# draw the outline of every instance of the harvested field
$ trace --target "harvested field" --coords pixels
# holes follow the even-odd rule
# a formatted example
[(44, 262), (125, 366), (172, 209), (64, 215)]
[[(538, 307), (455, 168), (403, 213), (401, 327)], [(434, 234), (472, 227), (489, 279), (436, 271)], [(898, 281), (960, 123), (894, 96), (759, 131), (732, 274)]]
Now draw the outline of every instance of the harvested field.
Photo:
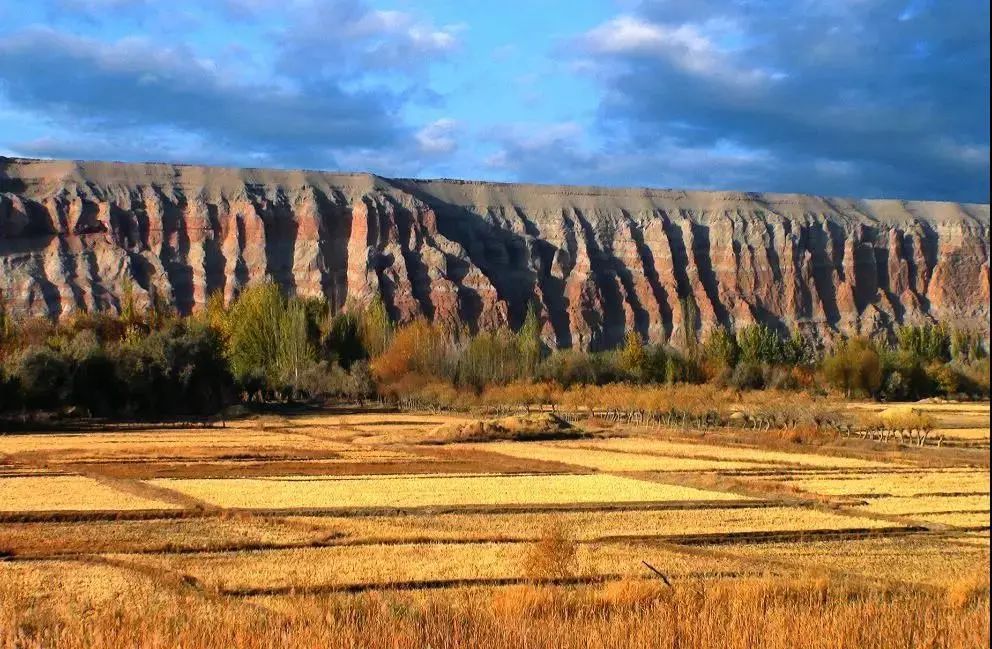
[(217, 517), (173, 520), (52, 522), (40, 523), (11, 523), (0, 525), (0, 549), (15, 556), (44, 556), (60, 554), (85, 554), (97, 552), (166, 552), (234, 548), (248, 548), (269, 545), (309, 543), (326, 539), (330, 534), (302, 526), (282, 524), (276, 519), (242, 517)]
[(435, 539), (448, 541), (489, 539), (520, 540), (537, 540), (548, 525), (558, 523), (571, 530), (576, 540), (587, 541), (618, 537), (662, 537), (676, 539), (681, 536), (746, 534), (753, 532), (788, 532), (822, 530), (878, 529), (893, 527), (894, 523), (793, 507), (728, 508), (663, 510), (492, 514), (442, 514), (401, 516), (339, 517), (295, 517), (290, 520), (326, 533), (339, 534), (342, 542), (361, 542)]
[(971, 529), (982, 527), (987, 529), (990, 525), (990, 515), (988, 510), (983, 512), (961, 512), (937, 513), (914, 515), (914, 518), (928, 523), (956, 527)]
[(988, 426), (980, 427), (969, 428), (965, 427), (959, 428), (936, 428), (931, 434), (937, 437), (953, 438), (971, 441), (981, 441), (988, 442), (990, 438), (990, 430)]
[(649, 453), (678, 458), (701, 458), (752, 463), (766, 465), (770, 463), (820, 468), (879, 468), (892, 467), (890, 463), (879, 462), (853, 458), (819, 455), (798, 452), (794, 453), (770, 451), (765, 449), (714, 445), (701, 443), (693, 444), (642, 438), (614, 438), (603, 440), (585, 440), (573, 442), (561, 442), (556, 445), (569, 448), (617, 451), (636, 454), (641, 453)]
[(749, 545), (722, 548), (726, 553), (743, 560), (766, 561), (770, 564), (800, 568), (814, 574), (841, 573), (870, 580), (935, 585), (944, 585), (988, 571), (989, 555), (987, 549), (953, 543), (951, 538), (928, 536), (903, 537), (797, 543)]
[(522, 505), (613, 502), (741, 500), (739, 496), (684, 487), (649, 483), (622, 477), (599, 475), (466, 476), (409, 475), (410, 476), (333, 478), (315, 477), (286, 477), (279, 479), (165, 479), (151, 480), (150, 484), (179, 492), (221, 507), (255, 509), (322, 508), (385, 508), (487, 505)]
[(931, 472), (885, 474), (879, 473), (868, 476), (833, 476), (818, 478), (794, 480), (790, 483), (796, 487), (811, 492), (825, 495), (854, 497), (864, 495), (910, 496), (938, 494), (989, 494), (989, 473), (985, 471), (929, 471)]
[[(81, 647), (74, 639), (101, 610), (133, 614), (149, 635), (125, 638), (111, 616), (88, 646), (144, 646), (136, 637), (162, 638), (158, 646), (180, 646), (165, 629), (187, 630), (188, 615), (199, 615), (202, 631), (188, 647), (213, 642), (219, 619), (252, 633), (228, 637), (225, 646), (239, 646), (269, 619), (282, 632), (326, 606), (307, 628), (323, 628), (367, 613), (390, 628), (407, 622), (408, 611), (423, 606), (415, 629), (441, 609), (479, 598), (486, 616), (503, 615), (513, 630), (549, 604), (561, 612), (561, 638), (569, 638), (574, 626), (621, 609), (626, 623), (608, 632), (653, 624), (668, 631), (707, 600), (717, 607), (755, 595), (765, 621), (772, 601), (784, 606), (781, 620), (820, 628), (827, 606), (852, 606), (870, 591), (873, 605), (858, 613), (864, 620), (891, 611), (905, 591), (915, 613), (927, 602), (948, 606), (958, 625), (972, 605), (987, 613), (988, 587), (974, 575), (988, 565), (989, 490), (987, 460), (976, 447), (904, 449), (845, 439), (785, 444), (777, 433), (692, 432), (621, 429), (578, 431), (576, 439), (450, 443), (452, 439), (500, 437), (505, 431), (471, 425), (472, 418), (396, 413), (310, 413), (300, 416), (266, 416), (220, 428), (127, 430), (80, 434), (0, 436), (0, 622), (31, 629), (61, 620), (67, 630), (61, 641), (36, 645)], [(733, 617), (707, 621), (722, 638)], [(329, 646), (307, 631), (299, 646)], [(366, 627), (352, 636), (351, 646), (365, 646)], [(677, 617), (667, 618), (673, 598), (683, 598)], [(406, 636), (381, 647), (412, 647)], [(285, 644), (281, 636), (257, 649)], [(44, 608), (47, 599), (59, 603), (55, 612)], [(558, 584), (540, 591), (533, 581)]]
[(143, 497), (115, 489), (90, 478), (79, 476), (63, 475), (65, 476), (13, 477), (0, 478), (0, 512), (32, 512), (63, 511), (113, 510), (167, 509), (176, 508), (175, 504)]
[(701, 471), (767, 469), (776, 466), (770, 463), (701, 459), (685, 457), (652, 455), (572, 448), (543, 442), (498, 442), (481, 445), (468, 445), (472, 448), (482, 449), (515, 457), (545, 461), (554, 461), (600, 471), (634, 472), (655, 471)]
[(910, 515), (934, 513), (987, 511), (991, 508), (989, 496), (984, 496), (898, 496), (875, 498), (868, 501), (866, 505), (859, 506), (858, 510), (875, 514), (894, 515)]
[[(0, 584), (11, 591), (29, 593), (35, 597), (44, 596), (65, 598), (77, 610), (87, 610), (91, 607), (103, 607), (117, 605), (125, 605), (130, 601), (147, 599), (154, 596), (161, 586), (147, 575), (114, 565), (102, 565), (98, 563), (66, 560), (24, 562), (0, 562)], [(0, 634), (0, 647), (5, 639)]]
[[(354, 546), (181, 556), (155, 555), (122, 555), (109, 558), (147, 569), (165, 570), (180, 576), (191, 577), (209, 589), (240, 593), (288, 591), (294, 587), (299, 591), (331, 589), (367, 584), (383, 586), (425, 582), (484, 583), (488, 581), (526, 579), (525, 558), (529, 550), (527, 545), (500, 543), (460, 544), (433, 543)], [(647, 576), (651, 574), (640, 562), (647, 561), (673, 577), (727, 573), (743, 574), (749, 571), (744, 563), (704, 554), (688, 553), (647, 546), (614, 543), (580, 547), (576, 559), (576, 575), (620, 575)]]

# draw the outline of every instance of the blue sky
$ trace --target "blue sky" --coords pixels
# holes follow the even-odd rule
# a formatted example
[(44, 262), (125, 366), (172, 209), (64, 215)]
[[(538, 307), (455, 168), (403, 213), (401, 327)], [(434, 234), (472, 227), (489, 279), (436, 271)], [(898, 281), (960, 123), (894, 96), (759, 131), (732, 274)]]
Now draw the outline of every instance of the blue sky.
[(0, 0), (0, 155), (362, 170), (393, 176), (452, 177), (509, 181), (778, 191), (989, 202), (989, 3), (985, 0), (727, 0), (538, 0), (524, 1), (391, 0)]

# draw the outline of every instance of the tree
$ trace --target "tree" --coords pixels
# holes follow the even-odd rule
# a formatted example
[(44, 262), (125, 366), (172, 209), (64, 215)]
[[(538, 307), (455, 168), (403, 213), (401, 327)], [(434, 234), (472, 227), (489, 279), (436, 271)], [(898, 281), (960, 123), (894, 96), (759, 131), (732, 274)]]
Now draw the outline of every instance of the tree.
[(517, 346), (520, 354), (521, 370), (526, 377), (534, 377), (542, 356), (541, 325), (534, 303), (529, 303), (523, 323), (517, 333)]
[(695, 354), (698, 341), (697, 335), (698, 317), (699, 316), (698, 307), (693, 296), (691, 294), (684, 297), (679, 300), (682, 315), (683, 333), (683, 348), (686, 353), (691, 356)]
[(955, 329), (951, 335), (951, 344), (950, 351), (952, 360), (965, 362), (984, 359), (987, 355), (983, 342), (982, 337), (978, 332), (967, 330)]
[(299, 300), (293, 298), (280, 313), (273, 370), (275, 375), (283, 382), (295, 386), (299, 383), (301, 374), (316, 360), (315, 350), (310, 341), (311, 333), (306, 305)]
[(247, 288), (232, 306), (227, 320), (229, 333), (227, 351), (233, 373), (240, 380), (256, 375), (262, 375), (272, 384), (278, 379), (277, 356), (280, 345), (280, 328), (283, 323), (284, 302), (279, 288), (273, 281), (267, 280)]
[(26, 405), (39, 408), (56, 408), (66, 404), (71, 388), (71, 366), (61, 354), (47, 347), (32, 347), (25, 351), (16, 367), (16, 375), (21, 387)]
[(393, 334), (393, 326), (387, 310), (381, 298), (377, 294), (365, 309), (359, 313), (359, 331), (362, 344), (370, 357), (378, 356), (385, 351)]
[(637, 380), (643, 379), (645, 371), (647, 356), (643, 342), (639, 333), (635, 331), (630, 331), (626, 335), (623, 347), (619, 350), (618, 357), (619, 365), (620, 369), (628, 374), (633, 378)]
[(719, 369), (731, 369), (736, 366), (739, 352), (736, 339), (732, 333), (721, 327), (714, 330), (704, 344), (703, 355), (706, 361)]
[(908, 326), (900, 327), (896, 333), (900, 350), (912, 353), (926, 362), (939, 361), (947, 362), (951, 357), (951, 336), (943, 325), (926, 324), (921, 326)]
[(751, 364), (778, 364), (784, 362), (783, 344), (781, 339), (775, 331), (762, 324), (744, 326), (737, 334), (736, 340), (739, 351), (739, 362)]
[(119, 302), (120, 318), (126, 328), (136, 324), (140, 321), (134, 295), (134, 281), (129, 277), (125, 277), (122, 283), (121, 294)]
[(350, 369), (355, 362), (365, 359), (368, 355), (362, 343), (359, 318), (350, 313), (340, 313), (332, 317), (327, 333), (322, 342), (324, 353), (330, 358), (337, 361), (345, 370)]
[(826, 379), (835, 387), (843, 390), (849, 398), (854, 391), (860, 391), (870, 395), (876, 393), (882, 384), (882, 370), (879, 355), (867, 340), (858, 337), (845, 342), (832, 354), (823, 361), (823, 372)]

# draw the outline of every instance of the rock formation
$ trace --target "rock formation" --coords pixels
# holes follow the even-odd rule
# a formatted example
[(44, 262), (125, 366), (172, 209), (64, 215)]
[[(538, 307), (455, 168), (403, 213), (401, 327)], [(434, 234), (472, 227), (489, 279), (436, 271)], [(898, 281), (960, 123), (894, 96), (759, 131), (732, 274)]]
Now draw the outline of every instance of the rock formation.
[(944, 322), (989, 333), (989, 205), (883, 200), (849, 200), (800, 195), (551, 186), (436, 180), (389, 179), (372, 175), (202, 167), (159, 164), (93, 163), (0, 158), (0, 287), (9, 311), (63, 318), (79, 310), (117, 310), (126, 284), (141, 307), (158, 295), (186, 314), (199, 308), (215, 290), (232, 300), (244, 286), (270, 276), (292, 294), (326, 297), (333, 306), (361, 305), (379, 293), (397, 321), (421, 317), (474, 329), (519, 325), (530, 302), (539, 307), (549, 346), (609, 347), (633, 329), (652, 341), (679, 340), (687, 326), (703, 336), (714, 327), (763, 322), (784, 331), (797, 329), (826, 343), (839, 333), (884, 334), (902, 323)]

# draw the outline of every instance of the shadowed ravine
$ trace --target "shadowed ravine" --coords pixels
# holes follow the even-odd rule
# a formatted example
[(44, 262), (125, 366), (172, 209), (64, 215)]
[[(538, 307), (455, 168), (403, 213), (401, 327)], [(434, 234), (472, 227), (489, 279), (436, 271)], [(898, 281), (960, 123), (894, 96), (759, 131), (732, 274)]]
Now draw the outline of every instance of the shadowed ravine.
[(798, 195), (603, 188), (390, 179), (369, 175), (145, 164), (91, 163), (0, 158), (0, 286), (9, 311), (64, 317), (78, 310), (118, 310), (124, 285), (132, 280), (138, 308), (148, 306), (154, 293), (185, 314), (200, 307), (214, 290), (231, 300), (245, 284), (270, 276), (289, 291), (304, 296), (325, 295), (334, 306), (365, 303), (378, 292), (398, 321), (422, 316), (473, 329), (520, 324), (530, 301), (542, 311), (545, 338), (550, 346), (604, 347), (616, 344), (632, 329), (657, 342), (677, 335), (683, 326), (680, 299), (694, 300), (703, 332), (717, 326), (763, 322), (782, 330), (799, 329), (826, 342), (839, 332), (870, 334), (892, 330), (901, 323), (945, 322), (989, 333), (989, 206), (951, 203), (832, 199)]

